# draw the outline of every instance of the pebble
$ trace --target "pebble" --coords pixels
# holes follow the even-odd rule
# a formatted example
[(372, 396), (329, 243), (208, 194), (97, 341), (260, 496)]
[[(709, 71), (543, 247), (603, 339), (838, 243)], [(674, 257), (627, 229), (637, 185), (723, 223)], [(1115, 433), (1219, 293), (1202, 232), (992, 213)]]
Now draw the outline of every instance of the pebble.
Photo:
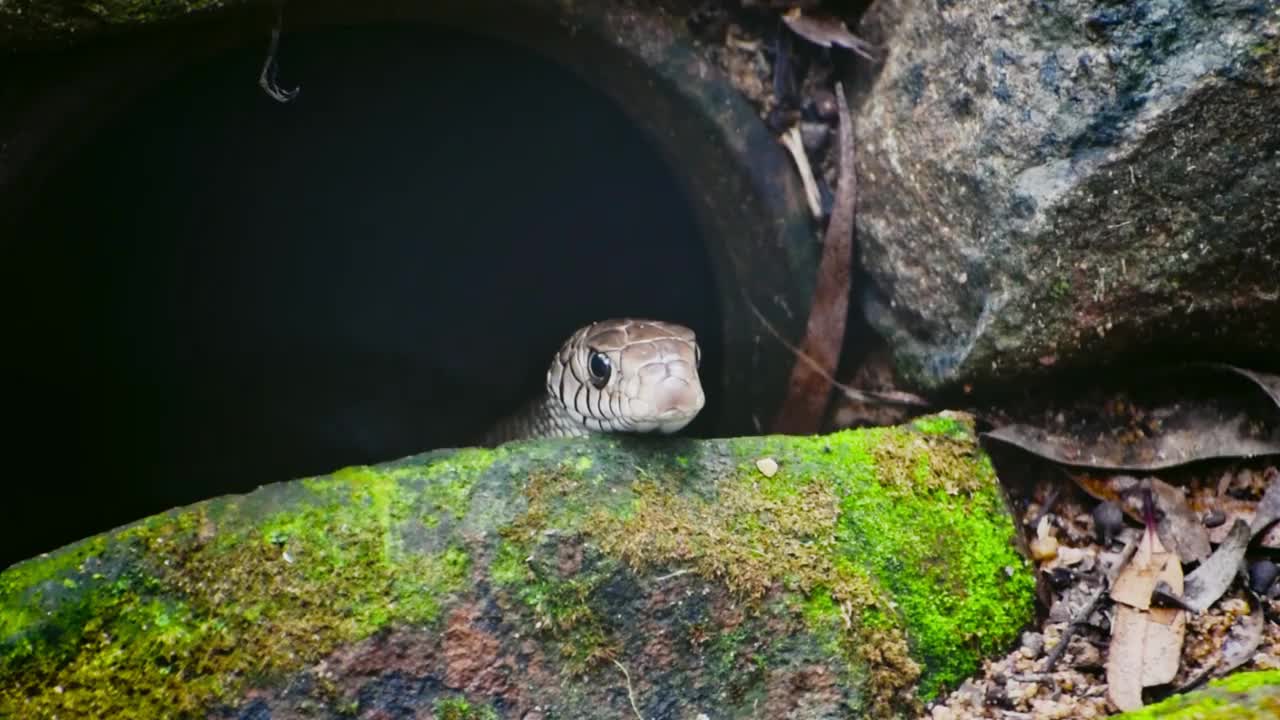
[(1057, 555), (1059, 561), (1062, 565), (1071, 566), (1081, 563), (1087, 555), (1086, 551), (1079, 548), (1063, 546), (1059, 548)]
[(1076, 574), (1066, 567), (1056, 567), (1049, 570), (1047, 574), (1048, 582), (1053, 589), (1059, 591), (1064, 591), (1070, 587), (1075, 582)]
[(778, 463), (771, 457), (765, 457), (756, 460), (755, 464), (757, 468), (765, 477), (770, 478), (774, 476), (778, 471), (779, 467)]
[(1260, 595), (1265, 595), (1271, 587), (1280, 571), (1275, 563), (1265, 558), (1251, 563), (1249, 570), (1249, 585), (1254, 592)]
[(1202, 518), (1202, 522), (1206, 528), (1211, 528), (1219, 527), (1226, 522), (1226, 514), (1220, 509), (1214, 508), (1205, 513)]
[(1124, 527), (1124, 515), (1119, 505), (1110, 501), (1104, 501), (1096, 506), (1092, 512), (1095, 528), (1095, 533), (1100, 543), (1105, 547), (1110, 545), (1112, 541)]
[(1088, 671), (1098, 670), (1104, 668), (1104, 660), (1100, 650), (1090, 642), (1079, 642), (1069, 647), (1069, 651), (1073, 654), (1071, 665), (1077, 669)]
[(1051, 720), (1060, 720), (1072, 716), (1075, 709), (1071, 705), (1047, 699), (1036, 699), (1031, 702), (1032, 714), (1036, 719)]
[(1044, 649), (1044, 639), (1042, 633), (1029, 631), (1023, 633), (1021, 637), (1021, 652), (1023, 656), (1032, 659), (1040, 656)]
[(1034, 559), (1038, 561), (1046, 561), (1055, 558), (1057, 555), (1059, 543), (1052, 535), (1034, 538), (1030, 543), (1030, 550)]

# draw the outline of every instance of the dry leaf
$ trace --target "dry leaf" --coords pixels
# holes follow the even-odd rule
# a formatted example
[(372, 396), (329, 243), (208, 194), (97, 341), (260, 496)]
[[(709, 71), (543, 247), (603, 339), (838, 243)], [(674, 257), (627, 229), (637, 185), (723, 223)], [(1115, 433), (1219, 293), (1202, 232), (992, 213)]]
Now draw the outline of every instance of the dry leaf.
[(1141, 376), (1122, 379), (1126, 386), (1121, 390), (1102, 389), (1055, 398), (1051, 406), (1030, 417), (1012, 419), (983, 437), (1021, 448), (1059, 464), (1114, 470), (1158, 470), (1218, 457), (1250, 457), (1280, 453), (1280, 377), (1217, 364), (1193, 364), (1159, 371), (1150, 369)]
[(1157, 583), (1166, 585), (1171, 593), (1181, 594), (1183, 587), (1182, 567), (1174, 555), (1163, 547), (1157, 534), (1148, 527), (1133, 558), (1116, 579), (1111, 595), (1117, 602), (1107, 663), (1108, 694), (1113, 703), (1123, 711), (1142, 707), (1142, 687), (1169, 683), (1178, 672), (1185, 632), (1186, 612), (1175, 608), (1150, 608), (1151, 594)]
[(1258, 534), (1280, 518), (1280, 471), (1273, 467), (1268, 467), (1264, 473), (1264, 477), (1268, 483), (1268, 487), (1255, 510), (1255, 515), (1251, 523), (1250, 531), (1251, 537)]
[[(1147, 614), (1148, 621), (1144, 646), (1142, 682), (1144, 686), (1160, 685), (1171, 682), (1178, 672), (1185, 631), (1187, 613), (1179, 608), (1151, 608)], [(1184, 578), (1180, 562), (1174, 557), (1170, 557), (1157, 579), (1158, 583), (1166, 584), (1171, 592), (1180, 596), (1184, 589)]]
[(835, 16), (806, 14), (799, 8), (794, 8), (783, 15), (782, 19), (792, 31), (809, 41), (822, 47), (830, 47), (834, 45), (844, 47), (869, 60), (874, 62), (875, 58), (871, 53), (875, 46), (851, 33), (843, 21)]
[[(1267, 479), (1276, 478), (1264, 497), (1262, 503), (1232, 497), (1220, 489), (1217, 494), (1201, 492), (1186, 501), (1190, 511), (1202, 516), (1212, 510), (1222, 511), (1226, 519), (1222, 524), (1203, 530), (1212, 546), (1224, 542), (1235, 520), (1240, 519), (1252, 525), (1258, 510), (1264, 503), (1273, 502), (1280, 504), (1280, 491), (1274, 491), (1270, 488), (1280, 484), (1280, 473), (1269, 467)], [(1135, 491), (1141, 486), (1141, 481), (1130, 475), (1100, 475), (1068, 472), (1067, 474), (1077, 486), (1098, 500), (1115, 502), (1131, 519), (1142, 522), (1141, 504)], [(1272, 549), (1280, 549), (1280, 523), (1274, 523), (1267, 529), (1262, 529), (1257, 541), (1259, 546)]]
[(1236, 519), (1226, 539), (1211, 556), (1186, 578), (1186, 591), (1183, 597), (1184, 605), (1197, 612), (1202, 612), (1214, 604), (1228, 588), (1240, 570), (1250, 538), (1249, 525), (1242, 520)]
[[(1163, 578), (1172, 588), (1180, 589), (1182, 585), (1181, 569), (1173, 554), (1167, 551), (1162, 545), (1158, 536), (1148, 528), (1144, 533), (1137, 550), (1129, 563), (1120, 572), (1110, 592), (1110, 597), (1115, 601), (1139, 609), (1145, 610), (1149, 608), (1152, 594), (1157, 583)], [(1169, 566), (1176, 566), (1177, 585), (1168, 579), (1174, 571)]]
[(1142, 707), (1142, 687), (1169, 683), (1177, 673), (1185, 631), (1186, 613), (1182, 610), (1157, 608), (1149, 612), (1118, 603), (1112, 625), (1112, 636), (1106, 666), (1109, 697), (1120, 710), (1127, 711)]
[(1208, 532), (1198, 516), (1191, 510), (1182, 491), (1156, 478), (1146, 478), (1152, 490), (1157, 509), (1163, 514), (1157, 525), (1157, 531), (1162, 541), (1177, 554), (1181, 562), (1185, 564), (1203, 561), (1210, 556), (1212, 549), (1210, 545)]
[[(1207, 502), (1198, 502), (1193, 504), (1193, 509), (1204, 511), (1211, 507), (1222, 511), (1226, 517), (1224, 523), (1208, 530), (1210, 541), (1213, 545), (1218, 545), (1225, 541), (1234, 523), (1238, 519), (1252, 526), (1259, 503), (1226, 496), (1218, 496)], [(1257, 540), (1258, 546), (1274, 549), (1280, 549), (1280, 523), (1275, 523), (1269, 528), (1260, 532)]]
[(1252, 658), (1262, 641), (1264, 626), (1264, 614), (1261, 606), (1255, 604), (1250, 614), (1240, 616), (1230, 630), (1222, 648), (1222, 658), (1213, 673), (1219, 676), (1226, 675)]
[(1143, 706), (1142, 694), (1142, 660), (1146, 623), (1143, 612), (1124, 604), (1118, 604), (1112, 623), (1112, 636), (1106, 664), (1106, 677), (1108, 685), (1108, 696), (1120, 711), (1134, 710)]

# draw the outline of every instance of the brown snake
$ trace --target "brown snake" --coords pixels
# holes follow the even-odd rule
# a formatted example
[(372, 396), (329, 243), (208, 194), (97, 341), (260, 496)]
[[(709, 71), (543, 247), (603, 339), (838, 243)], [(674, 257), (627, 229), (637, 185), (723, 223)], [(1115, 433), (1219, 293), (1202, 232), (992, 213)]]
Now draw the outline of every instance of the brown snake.
[(616, 432), (672, 434), (686, 426), (705, 405), (705, 396), (697, 373), (701, 355), (693, 331), (677, 324), (641, 319), (611, 319), (590, 324), (573, 333), (553, 359), (547, 372), (545, 392), (515, 413), (494, 424), (480, 443), (491, 446), (514, 440), (553, 437), (575, 437)]

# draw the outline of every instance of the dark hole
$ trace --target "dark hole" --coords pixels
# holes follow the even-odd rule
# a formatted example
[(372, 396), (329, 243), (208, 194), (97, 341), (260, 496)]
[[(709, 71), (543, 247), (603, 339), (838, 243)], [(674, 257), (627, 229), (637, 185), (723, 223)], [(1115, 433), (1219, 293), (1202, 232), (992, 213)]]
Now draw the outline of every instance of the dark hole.
[[(551, 62), (504, 44), (435, 28), (398, 26), (290, 34), (283, 41), (281, 84), (303, 86), (296, 103), (277, 105), (257, 88), (261, 42), (191, 66), (112, 119), (49, 180), (7, 244), (3, 278), (11, 431), (6, 504), (22, 522), (4, 522), (0, 566), (177, 505), (272, 482), (463, 443), (538, 389), (557, 346), (580, 324), (611, 316), (650, 316), (682, 322), (697, 330), (704, 350), (703, 378), (718, 377), (720, 340), (717, 302), (706, 250), (691, 210), (657, 150), (607, 97)], [(690, 432), (709, 434), (719, 386), (708, 380), (708, 406)]]

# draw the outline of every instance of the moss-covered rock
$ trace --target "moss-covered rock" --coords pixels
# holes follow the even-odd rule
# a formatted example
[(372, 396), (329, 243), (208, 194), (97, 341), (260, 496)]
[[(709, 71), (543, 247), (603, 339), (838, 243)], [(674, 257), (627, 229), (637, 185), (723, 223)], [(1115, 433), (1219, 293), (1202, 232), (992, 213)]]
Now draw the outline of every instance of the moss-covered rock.
[[(12, 567), (0, 575), (0, 717), (258, 717), (262, 710), (337, 717), (398, 708), (430, 717), (522, 717), (533, 709), (555, 718), (621, 717), (637, 711), (645, 717), (826, 717), (861, 711), (884, 717), (906, 714), (976, 669), (982, 655), (1006, 648), (1032, 615), (1032, 573), (1014, 548), (1015, 530), (993, 472), (964, 418), (932, 417), (907, 427), (844, 432), (824, 437), (770, 437), (704, 441), (618, 438), (516, 444), (495, 450), (450, 450), (268, 487), (171, 511)], [(767, 478), (755, 464), (767, 455), (780, 469)]]
[(1116, 716), (1118, 720), (1262, 720), (1280, 717), (1280, 669), (1265, 671), (1242, 672), (1211, 682), (1207, 688), (1182, 695), (1178, 695), (1135, 711)]

